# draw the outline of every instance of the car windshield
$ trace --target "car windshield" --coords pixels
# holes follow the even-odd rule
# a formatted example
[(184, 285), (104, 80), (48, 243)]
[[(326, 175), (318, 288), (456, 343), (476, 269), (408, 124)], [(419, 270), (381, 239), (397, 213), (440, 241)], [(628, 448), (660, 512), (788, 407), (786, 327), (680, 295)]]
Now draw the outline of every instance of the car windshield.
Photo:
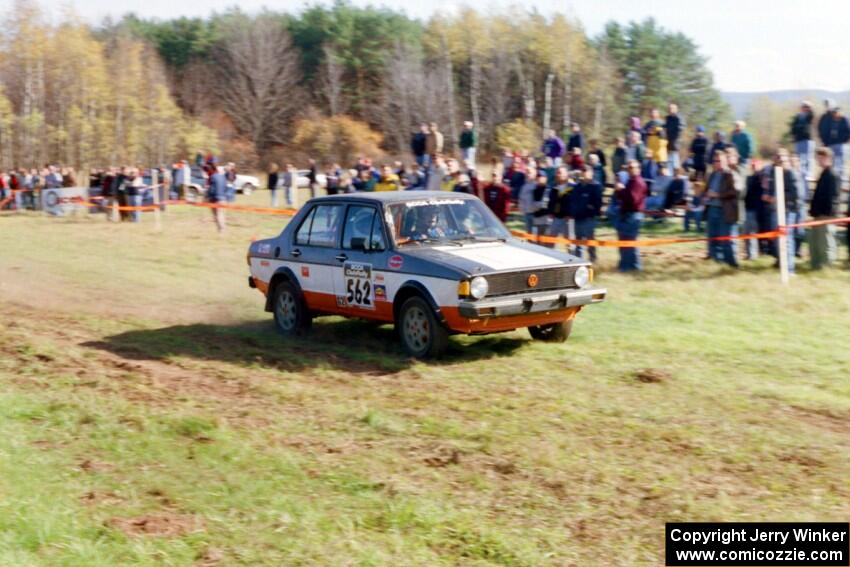
[(509, 232), (493, 213), (479, 200), (471, 199), (422, 199), (388, 205), (388, 220), (396, 246), (438, 244), (459, 245), (466, 242), (504, 240), (510, 237)]

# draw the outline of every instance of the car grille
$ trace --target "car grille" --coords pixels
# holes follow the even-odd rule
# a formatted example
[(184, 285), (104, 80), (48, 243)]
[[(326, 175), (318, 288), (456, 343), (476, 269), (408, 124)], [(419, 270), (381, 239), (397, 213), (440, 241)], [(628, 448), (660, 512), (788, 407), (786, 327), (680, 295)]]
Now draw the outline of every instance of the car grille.
[[(488, 297), (521, 293), (535, 291), (543, 291), (557, 289), (572, 288), (576, 287), (574, 281), (574, 274), (578, 267), (563, 267), (558, 268), (535, 270), (527, 270), (516, 272), (492, 274), (486, 276), (489, 286)], [(528, 281), (532, 274), (537, 276), (538, 282), (534, 287), (529, 286)]]

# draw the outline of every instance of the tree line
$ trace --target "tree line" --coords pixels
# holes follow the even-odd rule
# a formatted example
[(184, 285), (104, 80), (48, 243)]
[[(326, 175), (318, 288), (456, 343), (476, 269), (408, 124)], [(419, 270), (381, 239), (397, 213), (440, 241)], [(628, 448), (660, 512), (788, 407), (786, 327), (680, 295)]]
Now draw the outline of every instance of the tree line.
[(5, 17), (4, 32), (0, 38), (0, 167), (31, 167), (49, 162), (58, 162), (79, 166), (115, 163), (163, 163), (179, 151), (206, 145), (215, 140), (214, 132), (182, 111), (169, 93), (166, 70), (155, 48), (126, 30), (117, 29), (112, 33), (100, 36), (68, 11), (61, 16), (62, 24), (52, 25), (35, 2), (16, 0)]
[(334, 117), (334, 133), (348, 123), (363, 125), (353, 130), (354, 145), (360, 137), (394, 155), (407, 151), (411, 133), (421, 121), (437, 121), (446, 135), (446, 150), (454, 149), (462, 120), (474, 121), (483, 150), (498, 150), (499, 129), (511, 124), (539, 136), (548, 127), (563, 132), (573, 121), (581, 124), (586, 134), (607, 143), (624, 132), (629, 116), (647, 117), (649, 109), (675, 101), (690, 124), (726, 128), (730, 115), (695, 44), (684, 35), (663, 29), (652, 20), (621, 25), (611, 22), (598, 37), (590, 37), (579, 23), (561, 14), (548, 15), (516, 8), (494, 15), (465, 7), (452, 16), (436, 15), (424, 22), (386, 8), (356, 7), (341, 1), (329, 6), (314, 5), (298, 13), (267, 11), (249, 15), (236, 9), (203, 17), (146, 20), (131, 15), (89, 27), (67, 13), (59, 26), (46, 25), (34, 0), (16, 0), (7, 18), (4, 37), (0, 42), (0, 147), (3, 164), (16, 158), (55, 159), (76, 164), (168, 159), (175, 153), (215, 148), (220, 134), (223, 150), (248, 162), (261, 162), (280, 149), (288, 149), (310, 123)]

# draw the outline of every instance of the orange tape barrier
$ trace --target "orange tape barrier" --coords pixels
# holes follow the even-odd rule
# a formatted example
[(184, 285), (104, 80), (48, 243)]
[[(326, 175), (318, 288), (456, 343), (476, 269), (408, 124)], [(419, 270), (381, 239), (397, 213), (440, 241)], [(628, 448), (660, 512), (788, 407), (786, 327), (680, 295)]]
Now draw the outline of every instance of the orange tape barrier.
[(221, 209), (262, 214), (273, 214), (278, 215), (293, 216), (297, 213), (297, 209), (282, 209), (262, 207), (256, 207), (223, 203), (197, 202), (182, 200), (165, 200), (156, 205), (132, 206), (113, 206), (96, 204), (89, 202), (80, 202), (87, 206), (103, 206), (107, 208), (115, 208), (120, 211), (150, 211), (155, 210), (164, 205), (168, 205), (172, 206), (179, 205), (215, 209)]
[(635, 240), (608, 240), (586, 239), (570, 239), (562, 237), (538, 236), (523, 231), (511, 230), (513, 235), (526, 240), (538, 243), (555, 244), (568, 244), (584, 246), (624, 248), (648, 247), (684, 243), (704, 242), (709, 240), (722, 241), (736, 240), (776, 238), (783, 233), (779, 230), (761, 233), (735, 236), (717, 237), (667, 238)]
[[(562, 237), (540, 236), (517, 230), (509, 231), (515, 236), (533, 242), (551, 244), (571, 244), (585, 246), (625, 248), (660, 246), (672, 244), (714, 241), (723, 241), (776, 238), (784, 234), (791, 228), (802, 228), (834, 224), (850, 224), (850, 216), (840, 218), (809, 221), (787, 225), (776, 230), (761, 233), (720, 237), (663, 238), (626, 241), (619, 240), (577, 239), (570, 239)], [(165, 200), (156, 205), (129, 206), (123, 205), (105, 205), (101, 202), (84, 201), (81, 197), (71, 198), (73, 203), (83, 206), (108, 208), (120, 211), (154, 211), (165, 205), (182, 205), (205, 208), (230, 210), (241, 212), (294, 216), (299, 210), (290, 208), (284, 209), (265, 207), (257, 207), (224, 203), (197, 202), (182, 200)], [(26, 189), (11, 190), (12, 195), (0, 202), (0, 209), (12, 200), (15, 193), (26, 191)], [(107, 197), (97, 196), (93, 200), (102, 201)]]
[[(137, 211), (142, 212), (158, 210), (165, 205), (173, 206), (178, 205), (216, 209), (221, 209), (262, 214), (271, 214), (289, 216), (293, 216), (299, 211), (291, 208), (283, 209), (263, 207), (256, 207), (224, 203), (196, 202), (181, 200), (164, 200), (158, 204), (137, 206), (106, 204), (102, 202), (108, 197), (96, 196), (87, 201), (79, 197), (70, 197), (70, 202), (79, 206), (92, 207), (100, 207), (122, 211)], [(0, 203), (1, 206), (11, 201), (12, 197), (9, 197)], [(25, 190), (12, 190), (13, 193)]]
[(831, 219), (833, 218), (811, 221), (807, 221), (802, 223), (798, 223), (790, 225), (786, 225), (786, 228), (802, 228), (826, 225), (829, 224), (846, 224), (850, 223), (850, 216), (846, 217), (839, 218)]
[(759, 233), (733, 236), (713, 237), (669, 238), (634, 240), (622, 240), (570, 239), (562, 237), (540, 236), (517, 230), (510, 230), (513, 235), (526, 240), (538, 243), (575, 245), (586, 246), (624, 248), (649, 247), (673, 244), (715, 241), (727, 241), (757, 239), (773, 239), (787, 233), (787, 229), (794, 228), (801, 228), (831, 224), (850, 224), (850, 217), (834, 219), (826, 219), (788, 225), (776, 230)]
[(245, 212), (251, 212), (261, 214), (273, 214), (289, 216), (293, 216), (298, 212), (297, 209), (283, 209), (245, 206), (222, 203), (196, 202), (185, 202), (177, 204), (186, 204), (192, 206), (216, 209), (215, 208)]
[(261, 214), (271, 214), (289, 216), (293, 216), (297, 213), (297, 209), (282, 209), (246, 206), (223, 203), (195, 202), (180, 200), (169, 200), (163, 201), (156, 205), (130, 206), (117, 206), (88, 202), (80, 200), (74, 202), (83, 206), (100, 207), (122, 211), (151, 211), (156, 210), (165, 205), (174, 206), (178, 206), (182, 205), (202, 208), (231, 210), (239, 212), (245, 212)]

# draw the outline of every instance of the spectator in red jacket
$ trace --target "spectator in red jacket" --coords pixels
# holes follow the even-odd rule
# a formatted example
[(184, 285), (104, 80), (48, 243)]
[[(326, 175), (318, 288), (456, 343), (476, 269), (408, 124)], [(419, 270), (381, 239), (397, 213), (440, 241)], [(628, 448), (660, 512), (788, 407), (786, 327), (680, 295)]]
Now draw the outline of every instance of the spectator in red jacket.
[(582, 151), (580, 147), (574, 147), (569, 157), (569, 161), (568, 163), (571, 170), (583, 170), (585, 163), (584, 159), (582, 155)]
[(501, 182), (500, 176), (497, 172), (493, 174), (491, 183), (484, 187), (483, 193), (485, 203), (503, 223), (507, 220), (510, 204), (511, 193), (510, 189)]
[[(641, 164), (636, 160), (631, 160), (628, 164), (628, 180), (625, 186), (616, 191), (615, 198), (619, 206), (619, 211), (614, 223), (620, 240), (630, 241), (637, 240), (642, 220), (647, 192), (647, 187), (641, 175)], [(619, 248), (620, 258), (618, 269), (624, 272), (641, 270), (641, 266), (638, 248), (634, 247), (626, 248)]]

